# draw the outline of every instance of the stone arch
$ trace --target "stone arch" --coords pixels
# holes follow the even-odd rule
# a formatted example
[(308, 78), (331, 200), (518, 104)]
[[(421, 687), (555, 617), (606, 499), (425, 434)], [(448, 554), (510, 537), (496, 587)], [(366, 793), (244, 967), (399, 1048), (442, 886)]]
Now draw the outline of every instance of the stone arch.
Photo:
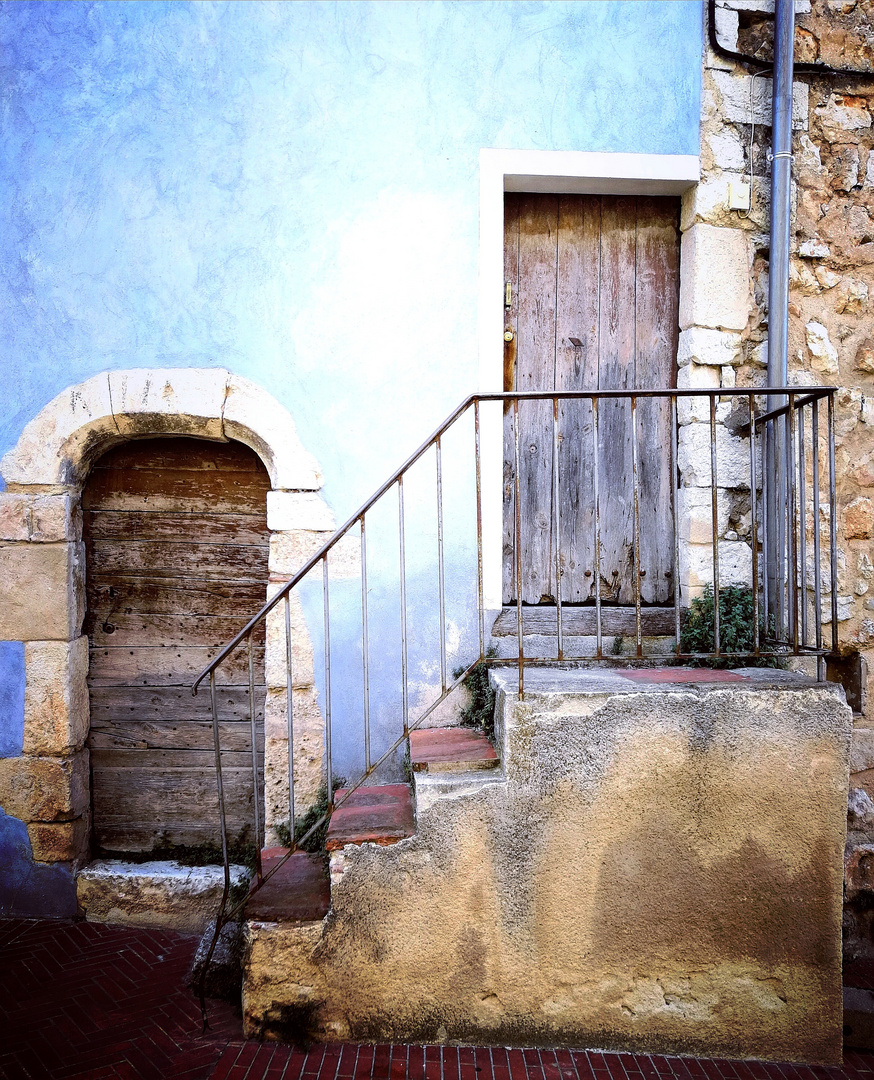
[[(8, 572), (0, 577), (0, 640), (23, 642), (26, 686), (22, 750), (14, 759), (0, 759), (0, 794), (46, 788), (45, 798), (0, 798), (6, 812), (26, 823), (35, 862), (64, 862), (74, 868), (87, 858), (90, 787), (85, 740), (89, 731), (88, 642), (83, 636), (85, 559), (79, 504), (82, 487), (94, 462), (111, 447), (133, 439), (178, 435), (218, 441), (236, 440), (250, 447), (264, 463), (272, 485), (267, 497), (267, 520), (270, 533), (269, 590), (274, 590), (326, 541), (335, 528), (334, 517), (320, 495), (322, 478), (315, 458), (300, 444), (291, 415), (273, 396), (253, 382), (222, 368), (160, 368), (103, 372), (59, 393), (27, 424), (16, 445), (0, 461), (8, 491), (0, 493), (0, 541)], [(268, 842), (275, 841), (273, 825), (287, 817), (287, 737), (285, 729), (285, 634), (283, 621), (272, 618), (267, 625), (266, 781), (264, 795)], [(315, 795), (321, 779), (323, 738), (313, 673), (312, 648), (299, 604), (294, 604), (296, 756), (301, 765), (300, 796)]]
[(131, 438), (152, 435), (188, 435), (217, 440), (235, 439), (251, 447), (265, 463), (274, 490), (319, 491), (322, 480), (316, 461), (300, 444), (291, 415), (276, 399), (255, 383), (221, 368), (179, 368), (175, 369), (135, 369), (101, 373), (56, 395), (26, 426), (15, 447), (0, 461), (0, 470), (8, 486), (79, 488), (93, 461), (112, 446)]

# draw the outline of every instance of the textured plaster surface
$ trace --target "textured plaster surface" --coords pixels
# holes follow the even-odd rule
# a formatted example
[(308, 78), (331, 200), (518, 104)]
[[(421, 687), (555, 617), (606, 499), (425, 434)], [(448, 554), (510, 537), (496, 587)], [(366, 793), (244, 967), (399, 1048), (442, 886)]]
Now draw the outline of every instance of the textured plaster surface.
[(830, 1062), (841, 1060), (840, 917), (850, 714), (839, 693), (797, 677), (708, 686), (642, 686), (610, 673), (562, 685), (533, 674), (524, 703), (500, 691), (505, 721), (502, 778), (453, 777), (427, 784), (418, 805), (417, 836), (390, 847), (348, 847), (332, 856), (332, 910), (324, 922), (304, 925), (250, 923), (244, 1006), (248, 1031), (278, 1035), (290, 1017), (308, 1016), (321, 1038), (588, 1045)]

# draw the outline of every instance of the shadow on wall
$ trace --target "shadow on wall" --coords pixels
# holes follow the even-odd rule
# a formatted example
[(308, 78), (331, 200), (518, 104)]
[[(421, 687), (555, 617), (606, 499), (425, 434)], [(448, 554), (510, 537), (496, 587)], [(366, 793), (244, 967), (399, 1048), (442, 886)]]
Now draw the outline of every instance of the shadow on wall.
[(26, 824), (0, 811), (0, 911), (0, 916), (69, 918), (75, 915), (77, 907), (75, 882), (71, 869), (64, 864), (34, 864)]

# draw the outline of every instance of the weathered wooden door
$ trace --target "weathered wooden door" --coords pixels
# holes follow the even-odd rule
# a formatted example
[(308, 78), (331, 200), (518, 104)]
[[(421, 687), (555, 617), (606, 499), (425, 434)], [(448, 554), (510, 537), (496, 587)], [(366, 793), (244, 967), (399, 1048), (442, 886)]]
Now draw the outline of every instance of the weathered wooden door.
[[(678, 332), (679, 253), (678, 200), (666, 197), (524, 194), (505, 195), (505, 338), (505, 390), (666, 388), (673, 386)], [(504, 601), (513, 602), (519, 594), (524, 603), (584, 603), (595, 598), (595, 562), (593, 409), (589, 401), (561, 402), (558, 412), (558, 507), (554, 506), (553, 459), (553, 411), (551, 402), (520, 403), (519, 463), (521, 542), (521, 581), (517, 586), (514, 562), (515, 500), (515, 457), (512, 410), (505, 418), (504, 512)], [(601, 600), (626, 604), (634, 601), (634, 513), (630, 401), (602, 401), (599, 406), (598, 471), (600, 495)], [(642, 601), (662, 604), (674, 596), (671, 575), (673, 547), (669, 402), (642, 399), (637, 404), (640, 565)], [(560, 552), (556, 568), (556, 520)]]
[[(90, 693), (93, 830), (98, 849), (129, 852), (220, 841), (209, 689), (191, 696), (193, 678), (266, 598), (268, 549), (265, 500), (270, 481), (258, 457), (244, 445), (179, 438), (134, 441), (110, 451), (96, 463), (83, 493), (84, 533), (87, 549), (87, 632), (90, 639)], [(219, 691), (224, 782), (231, 839), (247, 839), (253, 818), (251, 742), (248, 697), (248, 667), (245, 650), (238, 650), (234, 664), (221, 669)], [(263, 628), (254, 651), (259, 752), (263, 754), (264, 655)]]

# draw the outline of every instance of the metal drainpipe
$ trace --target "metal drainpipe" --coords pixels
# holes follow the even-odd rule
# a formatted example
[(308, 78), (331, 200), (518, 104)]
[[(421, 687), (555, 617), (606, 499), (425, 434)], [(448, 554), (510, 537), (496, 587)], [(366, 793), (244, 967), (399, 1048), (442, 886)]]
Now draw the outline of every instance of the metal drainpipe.
[[(792, 102), (794, 47), (794, 0), (776, 0), (774, 31), (775, 53), (772, 102), (772, 137), (767, 372), (769, 386), (785, 386), (788, 378), (788, 302), (790, 234), (790, 196), (792, 153)], [(772, 614), (777, 631), (783, 626), (787, 616), (788, 582), (786, 575), (786, 528), (787, 440), (781, 422), (777, 421), (766, 440), (766, 467), (777, 482), (771, 486), (772, 496), (767, 507), (769, 549), (767, 563), (769, 578), (769, 595), (772, 599)], [(769, 398), (769, 409), (787, 403), (783, 395)]]

